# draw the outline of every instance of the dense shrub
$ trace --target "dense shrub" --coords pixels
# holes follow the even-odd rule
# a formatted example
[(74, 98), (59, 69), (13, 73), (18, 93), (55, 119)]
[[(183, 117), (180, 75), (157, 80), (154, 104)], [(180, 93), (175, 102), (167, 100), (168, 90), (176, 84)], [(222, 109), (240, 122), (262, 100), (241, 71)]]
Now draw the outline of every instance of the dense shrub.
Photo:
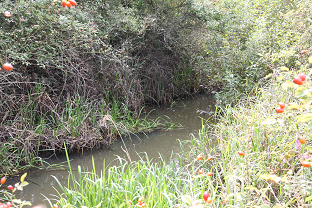
[(216, 1), (203, 3), (199, 1), (193, 6), (198, 14), (206, 18), (207, 35), (203, 42), (205, 49), (202, 53), (204, 57), (201, 69), (207, 72), (211, 83), (215, 86), (219, 86), (220, 91), (216, 91), (216, 96), (219, 106), (233, 102), (233, 98), (239, 98), (249, 93), (259, 80), (272, 71), (273, 68), (283, 64), (292, 67), (299, 66), (304, 54), (298, 52), (309, 47), (311, 40), (309, 35), (310, 27), (309, 12), (309, 2), (305, 0), (291, 1), (269, 1), (265, 0), (251, 1), (229, 1), (225, 0), (217, 2)]
[[(191, 9), (192, 5), (189, 1), (136, 1), (132, 2), (116, 1), (89, 1), (79, 2), (76, 8), (64, 9), (59, 1), (41, 0), (43, 1), (6, 1), (0, 3), (0, 8), (11, 11), (12, 16), (8, 18), (1, 15), (0, 46), (1, 50), (0, 55), (1, 59), (14, 65), (14, 70), (9, 73), (0, 71), (0, 93), (1, 141), (8, 143), (10, 147), (2, 154), (2, 158), (24, 158), (22, 163), (27, 164), (28, 158), (36, 158), (40, 149), (63, 150), (63, 142), (67, 143), (69, 150), (95, 147), (111, 143), (111, 136), (116, 134), (116, 126), (124, 132), (129, 132), (125, 127), (127, 121), (133, 122), (129, 129), (149, 130), (160, 125), (154, 123), (146, 128), (133, 121), (131, 117), (138, 117), (145, 102), (170, 103), (176, 97), (198, 92), (201, 74), (194, 70), (197, 58), (196, 51), (192, 44), (196, 40), (191, 36), (201, 29), (204, 23), (198, 15)], [(14, 153), (22, 146), (26, 146), (25, 151), (19, 153), (23, 157), (16, 157)], [(125, 124), (111, 125), (121, 120)]]
[[(230, 103), (236, 98), (249, 94), (255, 85), (277, 65), (286, 65), (291, 68), (300, 65), (302, 58), (309, 54), (309, 50), (302, 51), (310, 46), (310, 6), (308, 0), (284, 1), (270, 1), (266, 0), (244, 1), (151, 0), (119, 1), (111, 0), (87, 1), (79, 2), (75, 9), (66, 10), (61, 6), (61, 2), (53, 0), (9, 1), (0, 2), (0, 8), (11, 11), (12, 17), (7, 18), (0, 14), (0, 58), (11, 63), (16, 67), (9, 73), (0, 72), (0, 113), (2, 133), (0, 137), (1, 141), (5, 141), (9, 138), (24, 142), (20, 138), (35, 138), (31, 146), (47, 148), (63, 149), (59, 143), (68, 138), (81, 142), (81, 138), (88, 138), (81, 144), (74, 142), (71, 147), (81, 148), (86, 142), (96, 146), (99, 136), (107, 140), (108, 131), (102, 129), (104, 115), (114, 114), (110, 120), (123, 122), (131, 117), (137, 118), (143, 105), (151, 102), (161, 104), (169, 103), (179, 96), (186, 96), (206, 89), (209, 93), (213, 90), (220, 105)], [(51, 145), (50, 135), (54, 135), (54, 141), (60, 139), (57, 145)]]
[[(2, 41), (0, 46), (6, 53), (1, 56), (18, 66), (16, 71), (24, 79), (44, 85), (50, 96), (59, 98), (63, 96), (79, 94), (86, 98), (96, 95), (106, 95), (117, 96), (132, 109), (137, 111), (140, 105), (147, 101), (167, 103), (180, 94), (189, 93), (197, 87), (192, 69), (191, 59), (189, 55), (193, 52), (187, 48), (190, 31), (200, 27), (200, 23), (196, 15), (189, 10), (190, 5), (185, 1), (180, 4), (176, 2), (163, 4), (163, 1), (153, 1), (151, 6), (144, 2), (124, 5), (115, 1), (84, 2), (75, 9), (65, 10), (60, 6), (60, 2), (50, 1), (34, 1), (30, 2), (20, 2), (17, 6), (12, 18), (5, 18), (1, 35)], [(13, 10), (14, 2), (6, 1), (1, 7)], [(154, 8), (149, 10), (144, 8)]]

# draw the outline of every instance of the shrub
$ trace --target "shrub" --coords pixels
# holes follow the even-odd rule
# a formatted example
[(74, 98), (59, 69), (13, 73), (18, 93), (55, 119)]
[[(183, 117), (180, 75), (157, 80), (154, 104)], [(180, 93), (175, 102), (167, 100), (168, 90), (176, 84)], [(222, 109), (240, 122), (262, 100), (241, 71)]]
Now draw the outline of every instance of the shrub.
[[(14, 64), (14, 71), (0, 75), (0, 113), (2, 125), (1, 141), (7, 142), (12, 148), (2, 156), (5, 158), (21, 146), (32, 147), (17, 157), (12, 153), (12, 158), (25, 158), (25, 164), (31, 162), (27, 158), (36, 158), (42, 149), (63, 150), (63, 142), (76, 141), (69, 145), (69, 150), (109, 145), (118, 132), (129, 133), (129, 129), (148, 131), (159, 126), (159, 122), (141, 122), (148, 126), (142, 127), (133, 118), (138, 118), (142, 110), (142, 105), (147, 102), (167, 103), (179, 96), (197, 92), (200, 82), (199, 78), (200, 74), (194, 71), (194, 50), (187, 46), (193, 39), (189, 30), (201, 28), (201, 21), (195, 13), (189, 9), (191, 5), (187, 1), (166, 3), (162, 1), (148, 2), (143, 1), (131, 4), (115, 1), (83, 1), (74, 9), (64, 9), (58, 1), (42, 0), (16, 2), (10, 1), (1, 2), (0, 7), (11, 11), (12, 16), (8, 18), (1, 16), (0, 21), (3, 22), (0, 32), (1, 41), (0, 46), (1, 59)], [(156, 5), (156, 9), (148, 4)]]

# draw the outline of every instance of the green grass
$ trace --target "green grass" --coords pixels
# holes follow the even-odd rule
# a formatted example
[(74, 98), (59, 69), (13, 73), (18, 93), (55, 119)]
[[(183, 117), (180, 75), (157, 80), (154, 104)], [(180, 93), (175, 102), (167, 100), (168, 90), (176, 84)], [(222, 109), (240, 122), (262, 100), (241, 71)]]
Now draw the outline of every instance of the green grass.
[(181, 202), (181, 191), (188, 189), (189, 185), (184, 181), (179, 179), (184, 177), (184, 171), (181, 171), (180, 160), (171, 160), (171, 164), (167, 164), (163, 161), (154, 164), (146, 155), (138, 161), (130, 163), (124, 159), (119, 157), (117, 159), (120, 165), (111, 167), (100, 173), (96, 172), (93, 162), (93, 171), (83, 171), (78, 165), (78, 173), (74, 174), (68, 161), (70, 176), (68, 180), (68, 187), (65, 187), (55, 178), (62, 190), (58, 203), (62, 208), (68, 203), (77, 207), (87, 206), (88, 207), (133, 207), (137, 204), (137, 200), (142, 197), (148, 207), (156, 206), (157, 207), (170, 207)]
[(2, 132), (6, 140), (0, 150), (0, 176), (6, 174), (13, 174), (31, 167), (37, 166), (42, 163), (42, 159), (40, 158), (40, 154), (45, 152), (49, 154), (62, 151), (63, 143), (64, 139), (68, 143), (76, 141), (68, 150), (71, 151), (79, 151), (84, 148), (93, 148), (100, 143), (108, 146), (120, 136), (144, 132), (149, 132), (158, 129), (169, 129), (173, 127), (173, 124), (160, 117), (156, 119), (149, 119), (149, 113), (143, 112), (144, 108), (140, 108), (137, 114), (133, 113), (126, 105), (116, 100), (111, 104), (104, 101), (98, 102), (93, 102), (89, 100), (84, 100), (80, 97), (74, 98), (67, 100), (63, 108), (44, 109), (44, 105), (41, 104), (47, 101), (41, 100), (37, 94), (44, 94), (37, 92), (32, 99), (30, 98), (28, 103), (24, 104), (19, 113), (12, 119), (6, 121), (2, 126), (6, 127)]
[[(293, 111), (288, 104), (284, 113), (278, 114), (275, 110), (278, 102), (304, 104), (304, 99), (294, 94), (302, 89), (294, 84), (285, 87), (286, 82), (299, 72), (280, 73), (278, 80), (273, 79), (264, 87), (255, 89), (246, 100), (241, 100), (235, 105), (217, 109), (216, 115), (221, 115), (217, 124), (203, 124), (198, 136), (192, 138), (182, 145), (182, 152), (179, 156), (168, 161), (154, 163), (146, 156), (136, 162), (129, 163), (124, 159), (118, 157), (119, 165), (104, 170), (100, 173), (96, 173), (95, 170), (82, 172), (79, 166), (78, 176), (71, 172), (68, 187), (61, 186), (62, 190), (58, 204), (63, 205), (70, 204), (76, 207), (135, 207), (138, 198), (142, 197), (148, 207), (206, 207), (291, 207), (310, 206), (312, 198), (312, 174), (310, 168), (306, 168), (301, 165), (302, 160), (311, 161), (311, 132), (307, 129), (309, 122), (297, 122), (298, 116), (305, 115), (310, 112), (310, 108), (302, 108)], [(213, 201), (211, 204), (203, 203), (202, 193), (208, 190)], [(298, 144), (297, 137), (305, 137), (307, 144)], [(306, 81), (303, 87), (311, 89), (311, 81)], [(205, 155), (204, 160), (197, 160), (197, 155)], [(237, 151), (243, 151), (245, 155), (241, 157)], [(212, 172), (213, 176), (207, 176), (207, 172)], [(201, 170), (205, 172), (201, 175), (197, 171)], [(208, 160), (209, 156), (213, 156), (213, 160)], [(73, 180), (75, 185), (71, 185)]]
[[(278, 207), (279, 203), (282, 207), (296, 207), (305, 204), (311, 204), (312, 189), (309, 187), (312, 182), (310, 169), (301, 166), (301, 161), (311, 158), (310, 154), (311, 148), (311, 134), (307, 127), (307, 123), (301, 123), (297, 122), (297, 116), (307, 114), (310, 109), (292, 110), (287, 106), (284, 114), (279, 114), (275, 112), (278, 102), (303, 104), (303, 100), (295, 96), (295, 92), (299, 87), (295, 85), (285, 88), (280, 86), (299, 72), (289, 72), (287, 75), (279, 74), (283, 78), (281, 81), (271, 80), (268, 87), (256, 89), (254, 94), (243, 101), (241, 100), (236, 106), (229, 106), (219, 110), (222, 116), (211, 132), (201, 131), (199, 138), (193, 138), (192, 147), (192, 158), (200, 153), (215, 155), (215, 159), (203, 168), (208, 171), (212, 169), (214, 173), (213, 177), (214, 185), (219, 190), (213, 195), (215, 207), (227, 206), (242, 207), (265, 206)], [(300, 145), (296, 142), (297, 137), (304, 137), (308, 141), (305, 145)], [(212, 141), (217, 142), (217, 145), (207, 153), (207, 150)], [(238, 151), (243, 151), (246, 155), (243, 157), (238, 154)], [(310, 84), (309, 80), (305, 85), (309, 88)]]

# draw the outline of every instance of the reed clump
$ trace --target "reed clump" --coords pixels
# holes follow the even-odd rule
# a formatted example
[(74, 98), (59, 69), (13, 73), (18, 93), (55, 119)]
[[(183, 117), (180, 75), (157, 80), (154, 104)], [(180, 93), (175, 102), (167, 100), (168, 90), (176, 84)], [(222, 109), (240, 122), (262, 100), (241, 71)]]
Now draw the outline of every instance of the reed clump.
[[(105, 170), (100, 174), (95, 171), (82, 173), (79, 167), (78, 176), (70, 171), (71, 181), (75, 185), (67, 187), (60, 185), (64, 194), (60, 193), (57, 203), (62, 206), (69, 204), (76, 206), (86, 206), (90, 207), (123, 205), (131, 207), (140, 206), (138, 199), (142, 198), (147, 207), (254, 207), (302, 207), (310, 205), (312, 191), (310, 187), (311, 182), (311, 139), (310, 128), (311, 116), (309, 112), (311, 105), (311, 94), (305, 94), (303, 90), (312, 89), (310, 77), (301, 86), (290, 81), (299, 73), (310, 73), (308, 68), (309, 64), (305, 64), (299, 70), (289, 70), (286, 66), (276, 69), (267, 81), (253, 91), (246, 100), (241, 100), (238, 104), (217, 109), (215, 115), (221, 115), (217, 124), (204, 124), (197, 137), (193, 137), (182, 145), (182, 153), (173, 157), (167, 162), (162, 160), (154, 163), (146, 157), (136, 162), (129, 163), (119, 157), (120, 164)], [(282, 114), (275, 110), (280, 106), (285, 109)], [(206, 190), (209, 194), (210, 199), (205, 192), (205, 198), (201, 197)]]
[(74, 8), (69, 9), (63, 8), (60, 2), (44, 0), (42, 1), (5, 1), (0, 3), (0, 7), (12, 12), (10, 17), (1, 16), (0, 45), (0, 62), (9, 62), (15, 67), (10, 73), (0, 71), (0, 141), (6, 144), (0, 156), (0, 175), (6, 173), (13, 174), (13, 169), (17, 171), (35, 165), (40, 153), (48, 154), (64, 151), (64, 141), (69, 152), (75, 151), (81, 153), (86, 149), (105, 147), (109, 147), (119, 134), (126, 135), (130, 133), (145, 132), (167, 127), (165, 120), (159, 119), (152, 121), (142, 114), (144, 103), (168, 104), (180, 96), (187, 96), (197, 92), (200, 88), (199, 74), (193, 70), (196, 60), (189, 55), (196, 52), (187, 45), (194, 40), (189, 30), (198, 31), (204, 22), (190, 9), (191, 4), (186, 2), (181, 4), (177, 1), (163, 3), (162, 1), (148, 2), (98, 1), (82, 1)]

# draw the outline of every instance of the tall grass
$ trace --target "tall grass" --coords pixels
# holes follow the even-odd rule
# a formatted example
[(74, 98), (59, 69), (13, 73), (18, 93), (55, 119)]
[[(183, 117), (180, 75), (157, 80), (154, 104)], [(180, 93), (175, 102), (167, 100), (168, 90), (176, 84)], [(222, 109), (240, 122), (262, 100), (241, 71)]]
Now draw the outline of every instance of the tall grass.
[(134, 207), (137, 203), (138, 199), (141, 197), (148, 207), (170, 207), (176, 204), (182, 203), (181, 198), (181, 192), (188, 189), (188, 184), (181, 180), (185, 175), (182, 169), (180, 160), (171, 160), (171, 164), (167, 164), (162, 160), (157, 163), (151, 162), (146, 153), (138, 162), (128, 162), (124, 159), (119, 157), (117, 158), (119, 165), (105, 169), (105, 163), (103, 164), (104, 168), (100, 173), (96, 172), (95, 166), (93, 160), (93, 170), (89, 171), (83, 171), (78, 165), (78, 172), (74, 173), (71, 168), (70, 163), (68, 161), (70, 178), (68, 180), (68, 187), (63, 187), (56, 177), (55, 179), (64, 193), (60, 193), (60, 197), (58, 203), (61, 207), (70, 204), (76, 207)]
[[(149, 113), (145, 113), (143, 107), (135, 114), (124, 104), (115, 99), (111, 105), (108, 101), (103, 100), (99, 102), (84, 99), (78, 96), (66, 100), (64, 108), (59, 109), (55, 107), (54, 109), (44, 108), (47, 101), (43, 96), (44, 92), (37, 91), (29, 100), (15, 117), (7, 120), (1, 128), (0, 137), (4, 141), (3, 146), (0, 150), (0, 175), (17, 173), (22, 170), (42, 164), (41, 153), (52, 154), (55, 152), (62, 152), (64, 149), (63, 143), (69, 144), (68, 151), (81, 151), (85, 148), (101, 147), (105, 146), (109, 147), (114, 140), (116, 140), (119, 135), (123, 136), (143, 132), (149, 132), (158, 129), (165, 129), (172, 128), (173, 124), (160, 117), (156, 119), (149, 119)], [(10, 127), (4, 127), (10, 122)]]
[[(289, 106), (285, 108), (285, 113), (279, 114), (275, 111), (278, 102), (293, 103), (301, 104), (302, 100), (294, 94), (299, 86), (282, 87), (296, 72), (290, 72), (282, 79), (273, 80), (265, 87), (259, 87), (245, 100), (241, 100), (236, 105), (218, 109), (216, 114), (222, 115), (216, 125), (203, 125), (197, 137), (192, 137), (183, 147), (183, 152), (174, 160), (152, 163), (147, 156), (136, 162), (129, 163), (118, 157), (119, 165), (104, 170), (99, 174), (94, 171), (83, 173), (79, 167), (78, 176), (71, 172), (71, 181), (66, 188), (60, 185), (64, 193), (60, 193), (60, 198), (58, 202), (61, 206), (68, 204), (78, 207), (84, 206), (91, 207), (136, 207), (138, 198), (142, 197), (147, 207), (276, 207), (304, 207), (311, 206), (312, 195), (311, 180), (312, 174), (310, 168), (303, 167), (301, 163), (305, 160), (311, 161), (311, 133), (307, 128), (307, 124), (297, 122), (297, 116), (309, 112), (309, 108), (293, 109)], [(212, 204), (204, 203), (201, 196), (207, 189), (212, 199)], [(299, 143), (298, 138), (305, 138), (307, 142), (303, 144)], [(307, 81), (305, 86), (309, 86), (311, 81)], [(245, 155), (237, 154), (241, 150)], [(198, 173), (199, 169), (204, 173)], [(75, 185), (71, 185), (73, 180)], [(208, 176), (211, 171), (212, 175)]]
[[(192, 143), (192, 156), (202, 153), (206, 153), (208, 148), (209, 140), (214, 139), (218, 144), (214, 147), (214, 153), (215, 159), (210, 163), (204, 166), (204, 170), (213, 170), (213, 187), (217, 188), (217, 192), (213, 195), (215, 207), (252, 207), (256, 206), (267, 207), (298, 207), (311, 204), (312, 189), (309, 188), (312, 182), (310, 169), (301, 166), (301, 162), (310, 158), (311, 144), (311, 135), (310, 131), (306, 129), (306, 124), (298, 123), (296, 116), (302, 113), (309, 112), (309, 110), (292, 110), (287, 106), (284, 114), (279, 114), (275, 112), (278, 102), (293, 103), (301, 103), (301, 100), (296, 97), (294, 88), (288, 89), (281, 87), (285, 80), (281, 82), (273, 80), (268, 87), (262, 88), (258, 88), (254, 94), (245, 100), (241, 100), (236, 106), (228, 106), (218, 111), (223, 115), (210, 133), (201, 129), (199, 138), (193, 138)], [(300, 144), (298, 139), (303, 137), (307, 140), (307, 144)], [(237, 151), (243, 151), (246, 156), (240, 156)], [(286, 80), (292, 77), (290, 73)], [(213, 155), (213, 151), (208, 153)]]

